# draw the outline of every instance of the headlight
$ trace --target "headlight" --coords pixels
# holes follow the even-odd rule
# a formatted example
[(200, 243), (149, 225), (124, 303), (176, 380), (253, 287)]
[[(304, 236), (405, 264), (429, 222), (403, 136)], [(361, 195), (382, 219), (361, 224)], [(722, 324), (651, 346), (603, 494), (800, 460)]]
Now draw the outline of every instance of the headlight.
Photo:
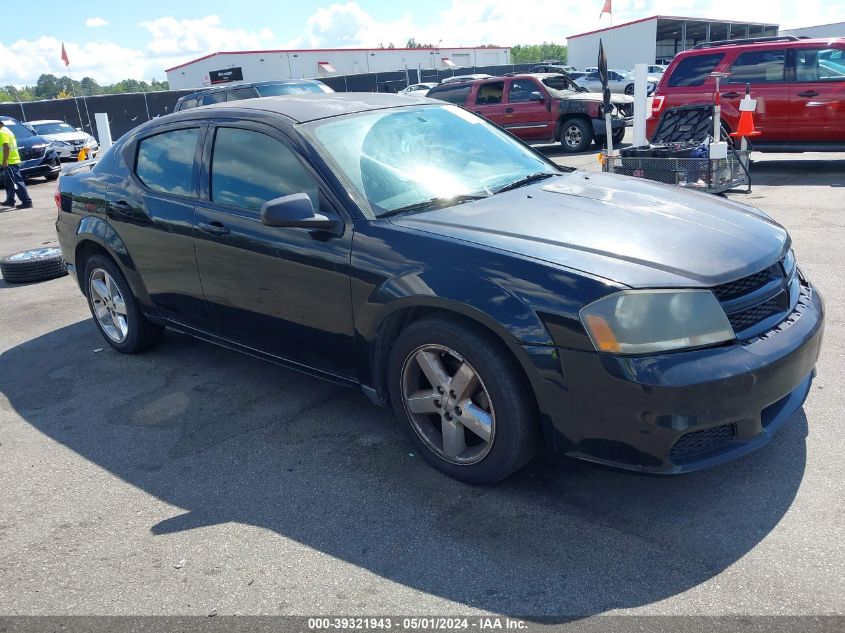
[(708, 290), (640, 290), (620, 292), (598, 300), (580, 310), (581, 319), (597, 351), (624, 354), (645, 354), (685, 348), (705, 346), (732, 340), (735, 335), (726, 314), (713, 293)]

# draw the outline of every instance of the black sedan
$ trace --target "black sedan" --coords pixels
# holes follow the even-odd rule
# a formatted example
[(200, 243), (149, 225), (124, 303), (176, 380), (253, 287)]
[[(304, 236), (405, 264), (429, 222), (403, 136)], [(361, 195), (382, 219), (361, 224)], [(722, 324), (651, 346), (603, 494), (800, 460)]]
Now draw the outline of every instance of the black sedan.
[(96, 324), (109, 344), (121, 352), (136, 353), (158, 342), (167, 327), (364, 391), (375, 403), (392, 406), (417, 450), (444, 473), (469, 482), (497, 481), (525, 465), (541, 448), (638, 471), (679, 474), (719, 463), (761, 447), (801, 407), (810, 387), (823, 333), (822, 299), (796, 265), (787, 232), (765, 214), (746, 205), (631, 178), (563, 169), (490, 123), (458, 107), (418, 97), (349, 93), (265, 98), (191, 109), (151, 121), (121, 138), (91, 170), (80, 170), (60, 178), (57, 229), (66, 264), (87, 298)]

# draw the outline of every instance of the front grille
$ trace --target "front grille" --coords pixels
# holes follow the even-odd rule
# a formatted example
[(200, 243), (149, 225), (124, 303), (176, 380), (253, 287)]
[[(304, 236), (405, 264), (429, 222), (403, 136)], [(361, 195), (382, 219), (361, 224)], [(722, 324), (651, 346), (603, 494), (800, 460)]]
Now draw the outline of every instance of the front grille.
[(44, 147), (39, 149), (25, 148), (19, 148), (19, 153), (21, 161), (25, 161), (40, 158), (44, 156), (48, 148)]
[(746, 310), (728, 315), (728, 318), (735, 332), (742, 331), (755, 325), (766, 319), (783, 311), (783, 307), (779, 298), (773, 298), (753, 306)]
[(622, 115), (627, 118), (633, 116), (633, 103), (622, 104), (616, 105), (617, 108)]
[(730, 300), (757, 289), (770, 282), (776, 279), (783, 278), (784, 274), (781, 265), (778, 263), (764, 270), (732, 282), (726, 283), (713, 288), (713, 292), (720, 301)]
[(774, 316), (781, 315), (785, 318), (790, 309), (790, 295), (789, 286), (792, 276), (792, 271), (787, 279), (783, 262), (779, 262), (763, 270), (734, 281), (717, 286), (711, 289), (724, 308), (730, 323), (735, 333), (744, 333)]
[(726, 424), (688, 433), (679, 438), (670, 451), (669, 456), (670, 460), (675, 461), (714, 450), (730, 442), (735, 438), (736, 430), (734, 424)]

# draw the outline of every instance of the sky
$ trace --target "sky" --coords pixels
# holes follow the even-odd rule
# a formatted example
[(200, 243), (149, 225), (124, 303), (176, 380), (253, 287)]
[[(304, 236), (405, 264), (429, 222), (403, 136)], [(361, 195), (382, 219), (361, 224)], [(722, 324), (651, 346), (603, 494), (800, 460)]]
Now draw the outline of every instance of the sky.
[[(30, 10), (4, 11), (0, 42), (0, 85), (33, 85), (41, 73), (68, 74), (59, 56), (63, 41), (70, 60), (70, 73), (76, 80), (88, 75), (103, 85), (125, 78), (166, 80), (165, 69), (215, 51), (298, 48), (374, 47), (391, 42), (400, 47), (410, 38), (447, 47), (492, 44), (503, 46), (549, 42), (564, 43), (567, 36), (610, 25), (608, 16), (598, 17), (605, 0), (354, 0), (335, 2), (272, 0), (145, 0), (141, 2), (81, 0), (40, 4), (35, 17)], [(616, 24), (657, 14), (779, 23), (784, 29), (845, 21), (845, 0), (617, 0), (613, 0), (613, 20)]]

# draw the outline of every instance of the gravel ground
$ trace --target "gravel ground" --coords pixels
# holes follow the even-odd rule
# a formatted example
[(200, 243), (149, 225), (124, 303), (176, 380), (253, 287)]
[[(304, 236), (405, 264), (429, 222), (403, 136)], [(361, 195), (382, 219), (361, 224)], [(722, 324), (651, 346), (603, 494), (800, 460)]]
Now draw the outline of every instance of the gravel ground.
[[(828, 312), (826, 338), (816, 382), (805, 407), (765, 449), (718, 469), (676, 478), (636, 476), (567, 460), (541, 460), (497, 487), (472, 487), (441, 477), (412, 452), (389, 413), (371, 405), (365, 396), (173, 333), (151, 352), (129, 358), (112, 351), (96, 331), (83, 298), (70, 278), (23, 286), (0, 285), (0, 614), (474, 614), (486, 612), (558, 619), (604, 614), (845, 614), (845, 467), (842, 425), (845, 395), (836, 378), (842, 370), (845, 255), (845, 156), (810, 154), (755, 156), (753, 194), (733, 196), (764, 209), (791, 230), (799, 263), (824, 295)], [(53, 183), (31, 185), (36, 209), (0, 212), (0, 255), (55, 241)], [(546, 152), (559, 162), (597, 169), (595, 153), (571, 157), (549, 147)]]

